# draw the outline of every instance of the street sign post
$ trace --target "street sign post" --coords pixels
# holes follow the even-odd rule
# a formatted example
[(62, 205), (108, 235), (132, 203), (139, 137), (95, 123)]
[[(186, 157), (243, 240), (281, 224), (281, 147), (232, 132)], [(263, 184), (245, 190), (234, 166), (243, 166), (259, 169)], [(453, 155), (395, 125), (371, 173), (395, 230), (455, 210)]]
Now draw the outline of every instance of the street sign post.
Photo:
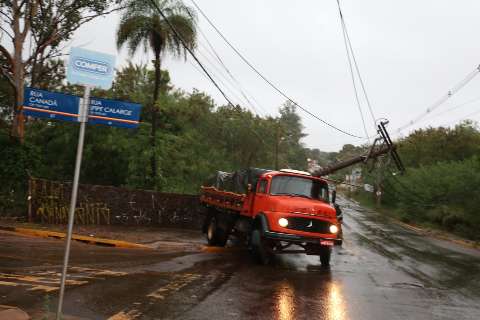
[(83, 146), (86, 122), (88, 121), (88, 111), (90, 104), (90, 93), (91, 87), (99, 87), (105, 89), (109, 89), (112, 85), (115, 63), (115, 57), (110, 55), (105, 54), (79, 48), (72, 48), (71, 50), (67, 72), (67, 80), (71, 83), (83, 85), (85, 88), (83, 100), (80, 107), (79, 113), (80, 129), (78, 142), (75, 168), (69, 212), (68, 225), (63, 266), (60, 287), (59, 298), (56, 317), (57, 320), (61, 319), (67, 272), (74, 219), (80, 171), (82, 159)]

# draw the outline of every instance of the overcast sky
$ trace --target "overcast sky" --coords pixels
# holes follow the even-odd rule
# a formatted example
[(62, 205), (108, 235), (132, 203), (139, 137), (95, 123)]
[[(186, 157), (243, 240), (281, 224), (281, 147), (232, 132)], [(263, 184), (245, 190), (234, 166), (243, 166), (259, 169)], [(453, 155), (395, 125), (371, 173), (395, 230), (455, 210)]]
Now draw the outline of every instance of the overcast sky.
[[(480, 1), (476, 0), (342, 0), (342, 7), (354, 50), (376, 118), (389, 118), (391, 133), (420, 114), (480, 65), (480, 42), (477, 35), (480, 30)], [(345, 130), (361, 136), (365, 136), (353, 90), (341, 30), (336, 0), (303, 0), (299, 1), (275, 0), (196, 0), (197, 3), (229, 40), (270, 80), (299, 103), (322, 118)], [(279, 107), (285, 100), (249, 69), (225, 44), (199, 13), (199, 26), (247, 93), (260, 105), (256, 107), (260, 115), (277, 115)], [(419, 127), (452, 124), (469, 115), (474, 119), (480, 119), (480, 75), (423, 121), (403, 132)], [(119, 16), (112, 15), (81, 27), (71, 45), (116, 54), (115, 37)], [(167, 59), (163, 64), (169, 71), (174, 85), (187, 91), (196, 88), (211, 94), (219, 105), (226, 101), (189, 58), (187, 62)], [(345, 143), (361, 144), (363, 140), (346, 136), (333, 130), (299, 110), (308, 135), (304, 140), (305, 145), (327, 151), (338, 150)], [(218, 63), (213, 66), (208, 62), (214, 60), (208, 51), (205, 38), (199, 37), (198, 56), (208, 69), (229, 86), (220, 73)], [(225, 91), (233, 101), (247, 107), (238, 90), (227, 87)], [(123, 66), (130, 59), (125, 51), (120, 51), (116, 68)], [(149, 63), (150, 58), (140, 50), (132, 61)], [(363, 108), (369, 131), (374, 132), (373, 122), (364, 103)], [(479, 99), (449, 112), (445, 111), (472, 100)], [(191, 0), (185, 0), (186, 4), (192, 6)]]

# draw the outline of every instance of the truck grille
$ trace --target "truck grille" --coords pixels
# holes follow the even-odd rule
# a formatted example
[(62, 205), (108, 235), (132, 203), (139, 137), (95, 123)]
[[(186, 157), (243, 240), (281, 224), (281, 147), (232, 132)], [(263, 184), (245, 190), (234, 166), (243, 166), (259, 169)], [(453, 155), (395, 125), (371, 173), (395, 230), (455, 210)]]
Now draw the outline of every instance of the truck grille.
[(325, 234), (330, 233), (329, 229), (330, 223), (326, 221), (314, 219), (299, 217), (288, 217), (288, 224), (287, 228), (289, 229), (303, 231), (307, 232), (320, 233)]

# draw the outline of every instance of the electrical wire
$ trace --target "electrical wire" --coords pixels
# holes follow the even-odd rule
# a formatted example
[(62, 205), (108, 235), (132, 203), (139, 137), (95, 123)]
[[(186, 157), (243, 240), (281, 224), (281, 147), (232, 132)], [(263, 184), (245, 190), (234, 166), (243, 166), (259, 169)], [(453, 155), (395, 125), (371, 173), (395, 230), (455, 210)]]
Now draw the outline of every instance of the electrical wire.
[(206, 42), (208, 46), (207, 51), (214, 59), (218, 61), (221, 66), (232, 80), (234, 81), (239, 90), (241, 94), (247, 102), (251, 107), (253, 109), (258, 113), (258, 108), (262, 109), (265, 115), (267, 112), (262, 106), (255, 98), (255, 97), (247, 92), (247, 91), (237, 79), (226, 65), (221, 57), (207, 37), (198, 24), (197, 25), (197, 29)]
[[(230, 78), (226, 77), (220, 68), (213, 62), (210, 59), (206, 54), (197, 48), (197, 52), (202, 58), (205, 64), (211, 66), (207, 69), (215, 80), (219, 82), (220, 85), (229, 92), (229, 97), (233, 96), (239, 105), (249, 104), (244, 98), (240, 98), (237, 93), (234, 93), (237, 89), (230, 79)], [(254, 107), (254, 113), (259, 113)], [(252, 107), (254, 106), (249, 106)]]
[(450, 112), (458, 109), (467, 105), (471, 104), (480, 100), (480, 97), (478, 97), (467, 101), (448, 109), (441, 112), (437, 114), (435, 114), (421, 120), (419, 121), (429, 120), (433, 118), (435, 118)]
[(358, 92), (356, 84), (354, 72), (352, 64), (352, 59), (350, 54), (349, 46), (347, 42), (347, 34), (346, 27), (344, 23), (343, 16), (340, 6), (339, 0), (337, 1), (342, 28), (342, 32), (344, 41), (345, 50), (347, 57), (352, 83), (354, 91), (355, 98), (362, 122), (365, 134), (369, 143), (370, 140), (365, 121), (364, 115), (362, 110)]
[(467, 120), (473, 116), (480, 114), (480, 110), (477, 110), (473, 112), (468, 114), (465, 116), (459, 119), (442, 124), (441, 126), (448, 126), (454, 123), (456, 123), (462, 121)]
[[(213, 59), (218, 61), (223, 69), (224, 69), (229, 76), (229, 78), (235, 82), (235, 84), (224, 76), (223, 72), (218, 69), (214, 63), (212, 63), (201, 51), (200, 53), (207, 61), (211, 66), (215, 68), (226, 81), (234, 88), (239, 91), (247, 103), (251, 108), (254, 113), (260, 114), (257, 108), (252, 102), (244, 91), (246, 91), (237, 79), (233, 75), (229, 68), (225, 64), (220, 56), (203, 31), (200, 26), (196, 21), (196, 15), (187, 8), (187, 12), (190, 16), (194, 22), (196, 30), (197, 30), (207, 43), (208, 47), (204, 45), (200, 42), (197, 43), (203, 47), (206, 51)], [(250, 95), (255, 102), (259, 105), (266, 115), (267, 113), (265, 110), (252, 95)], [(240, 101), (243, 99), (239, 99)]]
[[(250, 130), (255, 136), (264, 146), (268, 146), (268, 145), (259, 133), (252, 127), (251, 126)], [(202, 69), (198, 68), (198, 66), (193, 63), (194, 62), (189, 61), (192, 66), (202, 75), (209, 79), (203, 71)], [(215, 76), (219, 82), (221, 82), (225, 87), (225, 84), (219, 79)], [(234, 107), (236, 105), (230, 104), (230, 106)], [(238, 99), (238, 95), (236, 98)], [(231, 91), (230, 93), (232, 93)]]
[(312, 117), (318, 120), (324, 124), (337, 131), (349, 136), (361, 139), (365, 138), (364, 137), (353, 134), (342, 129), (324, 120), (307, 109), (296, 102), (281, 90), (269, 80), (255, 67), (248, 61), (245, 57), (223, 34), (208, 17), (203, 11), (197, 4), (194, 0), (190, 0), (193, 4), (210, 25), (225, 42), (241, 59), (248, 66), (262, 79), (272, 88), (283, 97), (297, 107)]
[(428, 108), (421, 114), (415, 118), (404, 125), (398, 128), (396, 131), (397, 134), (409, 127), (413, 125), (425, 117), (440, 106), (454, 95), (476, 77), (480, 72), (480, 65), (475, 68), (475, 70), (471, 72), (461, 81), (457, 84), (443, 96)]
[[(214, 80), (212, 76), (194, 53), (192, 49), (187, 46), (184, 40), (168, 19), (155, 1), (156, 0), (150, 0), (150, 1), (154, 7), (165, 21), (169, 27), (183, 46), (189, 53), (194, 59), (208, 78), (215, 86), (223, 96), (226, 100), (230, 106), (235, 107), (235, 106), (230, 99), (220, 87), (216, 81)], [(254, 134), (259, 140), (261, 142), (266, 145), (265, 141), (262, 138), (252, 127), (251, 130)]]
[(196, 56), (191, 48), (186, 44), (184, 40), (178, 32), (165, 15), (158, 5), (155, 0), (150, 0), (153, 6), (164, 20), (180, 42), (184, 48), (192, 57), (198, 64), (203, 71), (225, 99), (231, 106), (234, 106), (230, 99), (220, 87)]

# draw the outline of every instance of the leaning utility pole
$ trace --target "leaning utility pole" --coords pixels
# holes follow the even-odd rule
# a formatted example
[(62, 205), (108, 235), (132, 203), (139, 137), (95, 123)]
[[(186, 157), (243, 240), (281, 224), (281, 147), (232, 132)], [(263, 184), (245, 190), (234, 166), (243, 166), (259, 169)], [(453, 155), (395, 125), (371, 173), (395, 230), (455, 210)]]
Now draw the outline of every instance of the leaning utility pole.
[[(366, 163), (370, 159), (374, 159), (386, 154), (390, 154), (395, 163), (400, 171), (404, 171), (404, 167), (396, 151), (396, 146), (394, 145), (387, 132), (385, 126), (389, 122), (381, 122), (378, 126), (378, 132), (380, 137), (375, 140), (374, 143), (367, 154), (358, 156), (350, 159), (339, 162), (321, 169), (313, 173), (314, 176), (325, 176), (330, 174), (336, 171), (346, 168), (358, 163)], [(379, 141), (383, 141), (382, 145), (377, 147), (376, 144)]]

